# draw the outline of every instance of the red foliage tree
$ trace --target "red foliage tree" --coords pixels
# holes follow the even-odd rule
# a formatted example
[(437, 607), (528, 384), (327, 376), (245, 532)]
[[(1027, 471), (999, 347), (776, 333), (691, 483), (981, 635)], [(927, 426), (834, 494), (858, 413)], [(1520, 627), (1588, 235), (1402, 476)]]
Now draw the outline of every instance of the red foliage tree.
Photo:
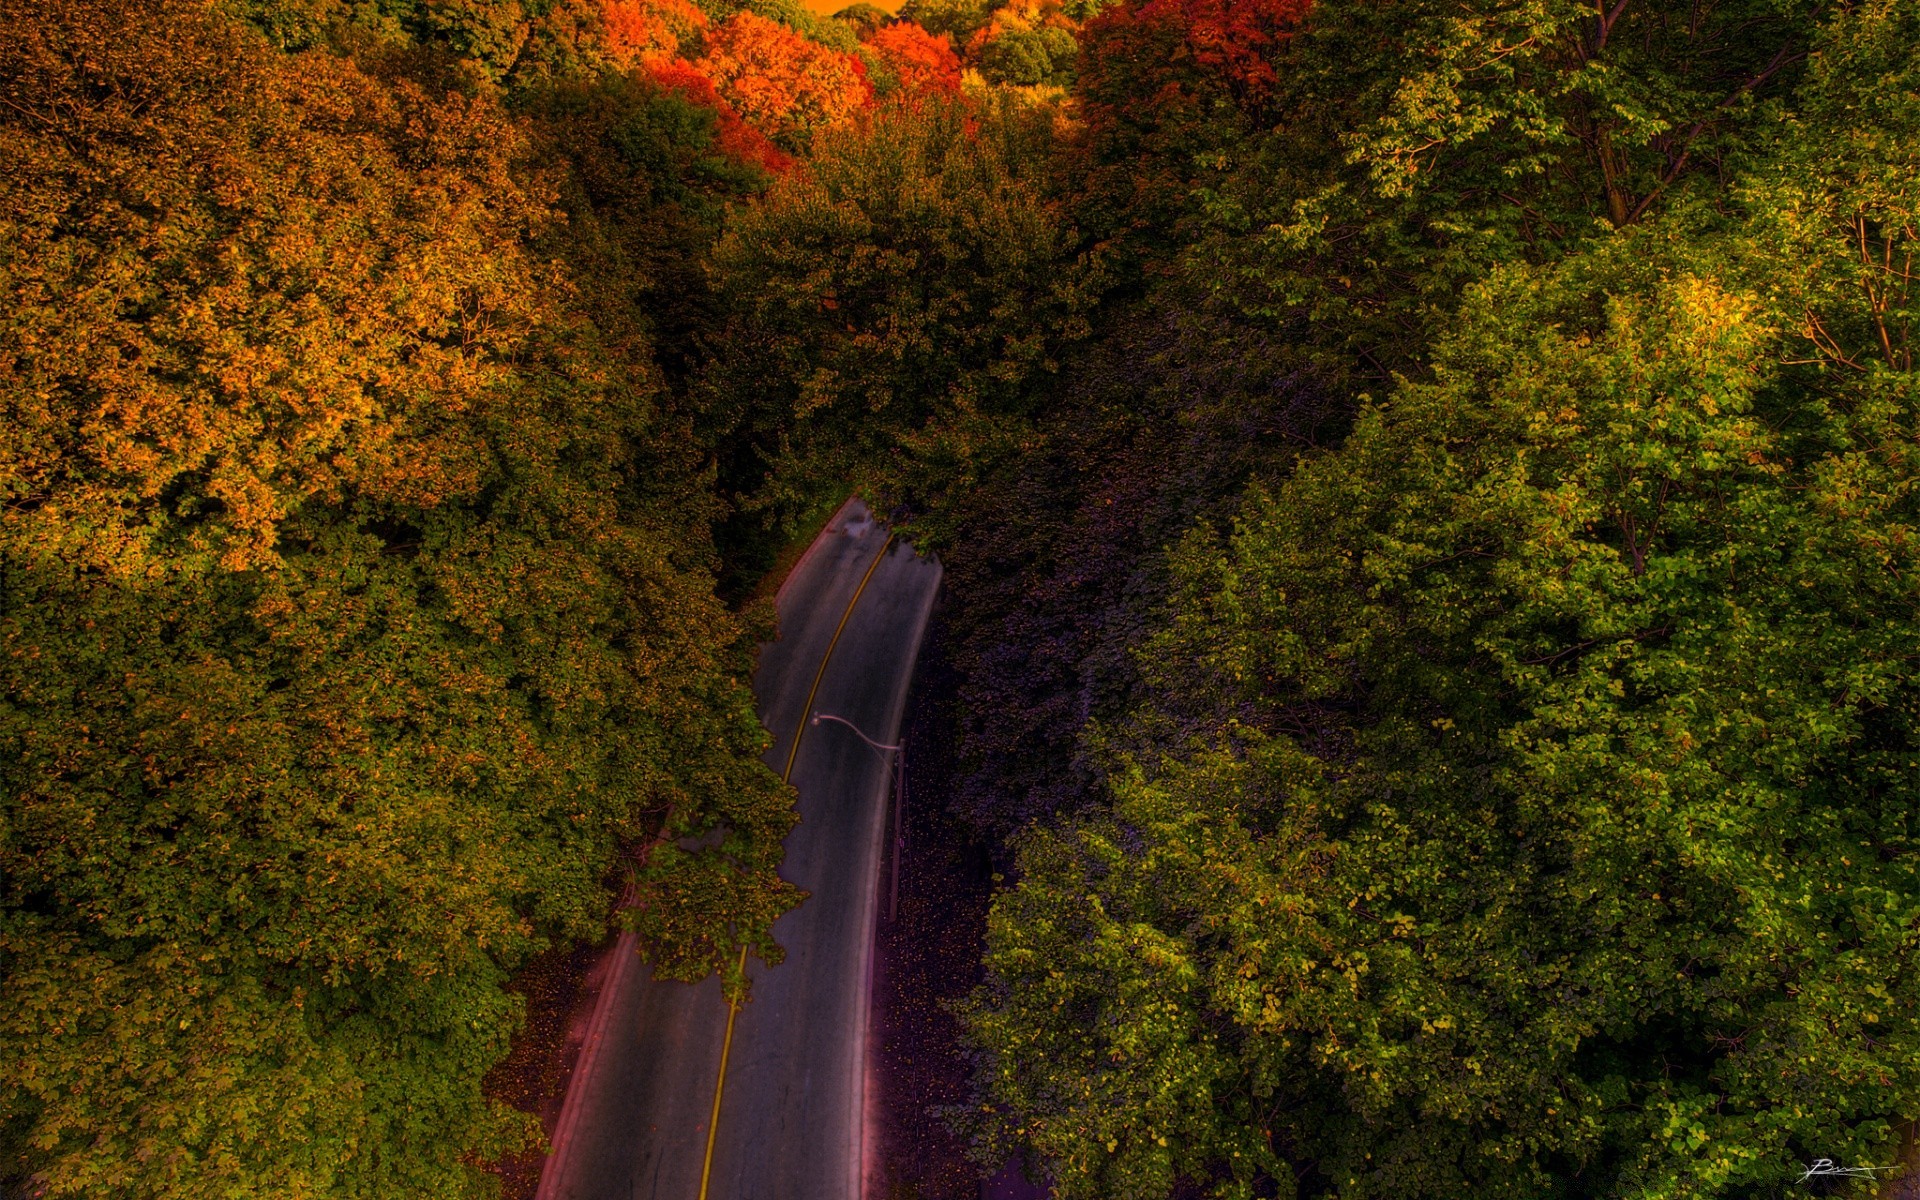
[(710, 108), (717, 115), (716, 144), (722, 152), (739, 161), (750, 163), (775, 173), (783, 172), (791, 166), (791, 159), (757, 128), (747, 122), (719, 92), (712, 80), (695, 65), (679, 58), (649, 62), (645, 73), (653, 82), (691, 102)]
[[(1101, 71), (1126, 76), (1136, 101), (1151, 104), (1171, 86), (1190, 96), (1223, 88), (1243, 111), (1254, 112), (1265, 102), (1275, 79), (1274, 55), (1300, 27), (1311, 6), (1311, 0), (1145, 0), (1108, 9), (1089, 21), (1084, 32), (1088, 63), (1082, 69), (1091, 89), (1099, 92)], [(1138, 85), (1152, 81), (1159, 85), (1141, 89)]]
[(954, 92), (959, 89), (962, 66), (947, 34), (933, 35), (915, 22), (899, 21), (880, 28), (864, 43), (898, 76), (903, 90), (911, 93)]
[(1099, 13), (1082, 30), (1077, 91), (1084, 115), (1082, 220), (1092, 229), (1122, 238), (1149, 259), (1177, 244), (1192, 208), (1198, 164), (1274, 117), (1266, 110), (1276, 78), (1274, 61), (1309, 12), (1312, 0), (1136, 0)]
[(1177, 14), (1187, 33), (1187, 42), (1199, 67), (1216, 72), (1244, 104), (1263, 104), (1275, 80), (1274, 55), (1299, 28), (1311, 6), (1311, 0), (1150, 0), (1149, 9), (1158, 7)]
[(814, 129), (843, 122), (873, 101), (873, 90), (860, 59), (807, 40), (788, 27), (743, 10), (712, 30), (706, 38), (706, 55), (694, 65), (742, 117), (776, 140), (794, 141)]
[(602, 0), (601, 21), (609, 55), (623, 66), (648, 59), (677, 56), (686, 40), (707, 28), (709, 22), (704, 13), (687, 0)]

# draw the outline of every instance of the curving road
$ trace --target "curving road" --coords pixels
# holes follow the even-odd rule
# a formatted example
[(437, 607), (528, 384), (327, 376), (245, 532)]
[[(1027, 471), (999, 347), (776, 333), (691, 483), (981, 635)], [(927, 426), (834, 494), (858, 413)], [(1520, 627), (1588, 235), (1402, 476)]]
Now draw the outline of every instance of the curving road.
[(782, 874), (812, 895), (775, 925), (788, 957), (778, 968), (752, 964), (752, 998), (731, 1021), (715, 979), (694, 986), (654, 980), (624, 937), (588, 1028), (541, 1182), (538, 1200), (858, 1200), (863, 1193), (868, 985), (890, 779), (890, 759), (834, 720), (803, 724), (810, 712), (842, 718), (879, 743), (895, 742), (914, 663), (942, 570), (876, 524), (857, 499), (842, 507), (792, 572), (778, 597), (781, 640), (762, 646), (755, 687), (761, 718), (775, 738), (766, 760), (796, 786), (801, 822), (787, 840)]

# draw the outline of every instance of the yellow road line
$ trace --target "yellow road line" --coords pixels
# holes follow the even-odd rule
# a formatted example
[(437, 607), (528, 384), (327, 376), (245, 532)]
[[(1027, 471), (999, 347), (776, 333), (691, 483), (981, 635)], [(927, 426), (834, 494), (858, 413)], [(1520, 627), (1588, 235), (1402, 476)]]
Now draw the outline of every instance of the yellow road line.
[[(711, 1166), (734, 1025), (738, 1010), (737, 1004), (730, 1000), (722, 1054), (710, 1118), (701, 1179), (700, 1193), (701, 1200), (706, 1200)], [(746, 949), (743, 945), (740, 956), (739, 969), (744, 972)]]
[(799, 746), (807, 726), (807, 717), (811, 710), (830, 658), (847, 623), (864, 590), (881, 561), (886, 557), (894, 538), (890, 535), (879, 554), (863, 576), (832, 637), (811, 685), (782, 774), (783, 783), (789, 781)]
[[(847, 623), (871, 578), (890, 550), (894, 537), (890, 535), (882, 549), (865, 572), (835, 630), (810, 686), (781, 776), (783, 783), (789, 781), (812, 706), (828, 664)], [(719, 1072), (711, 1111), (698, 1200), (707, 1200), (711, 1168), (733, 1031), (738, 1011), (738, 1003), (730, 999)], [(743, 945), (740, 955), (738, 970), (744, 973), (747, 951)]]

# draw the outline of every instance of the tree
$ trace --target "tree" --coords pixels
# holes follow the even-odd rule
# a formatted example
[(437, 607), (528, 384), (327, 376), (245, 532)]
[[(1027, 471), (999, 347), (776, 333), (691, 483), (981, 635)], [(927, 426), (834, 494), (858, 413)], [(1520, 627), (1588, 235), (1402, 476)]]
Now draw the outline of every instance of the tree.
[(713, 29), (706, 39), (704, 56), (694, 65), (741, 115), (777, 142), (794, 149), (815, 131), (846, 121), (871, 101), (872, 92), (858, 57), (816, 45), (786, 27), (744, 10)]
[[(1154, 698), (1107, 737), (1128, 749), (1106, 812), (1029, 836), (989, 933), (990, 979), (969, 1016), (983, 1059), (982, 1137), (1039, 1153), (1064, 1195), (1167, 1195), (1180, 1179), (1218, 1195), (1739, 1196), (1780, 1194), (1810, 1158), (1888, 1162), (1920, 1072), (1920, 995), (1910, 981), (1920, 894), (1911, 831), (1920, 691), (1908, 589), (1914, 376), (1900, 349), (1910, 320), (1899, 270), (1915, 221), (1912, 17), (1889, 4), (1843, 14), (1820, 36), (1818, 64), (1737, 193), (1743, 212), (1682, 209), (1549, 267), (1510, 266), (1469, 291), (1426, 376), (1364, 411), (1347, 442), (1250, 497), (1227, 538), (1198, 528), (1176, 552), (1167, 625), (1140, 657)], [(1800, 250), (1785, 273), (1774, 251), (1787, 239)]]
[(1275, 495), (1255, 494), (1225, 547), (1198, 535), (1182, 554), (1190, 590), (1151, 659), (1176, 711), (1214, 710), (1201, 751), (1175, 743), (1116, 783), (1112, 818), (1029, 840), (1018, 886), (997, 908), (975, 1034), (989, 1054), (988, 1095), (1011, 1111), (1069, 1195), (1162, 1195), (1178, 1175), (1249, 1196), (1261, 1178), (1367, 1195), (1738, 1195), (1776, 1183), (1813, 1152), (1880, 1162), (1920, 1060), (1920, 998), (1905, 981), (1920, 890), (1906, 845), (1915, 627), (1899, 618), (1898, 588), (1860, 587), (1864, 553), (1906, 524), (1895, 489), (1849, 508), (1859, 474), (1834, 454), (1795, 473), (1758, 410), (1796, 398), (1766, 392), (1767, 332), (1751, 301), (1678, 274), (1600, 307), (1576, 268), (1552, 283), (1493, 288), (1477, 301), (1427, 384), (1368, 414), (1342, 451), (1307, 465)]
[(1003, 33), (985, 43), (979, 55), (982, 74), (995, 82), (1021, 86), (1047, 85), (1069, 86), (1075, 77), (1072, 68), (1078, 48), (1074, 35), (1061, 27), (1051, 26), (1035, 30), (1014, 30)]
[(675, 58), (709, 27), (705, 13), (686, 0), (607, 0), (602, 7), (602, 17), (608, 49), (615, 62), (624, 66), (658, 58)]
[(773, 173), (784, 171), (793, 161), (760, 128), (749, 123), (720, 93), (714, 82), (701, 67), (681, 59), (651, 63), (645, 72), (648, 79), (657, 86), (712, 114), (714, 145), (732, 160)]
[(855, 126), (831, 132), (817, 143), (807, 171), (788, 176), (734, 222), (716, 249), (715, 264), (728, 312), (725, 347), (707, 384), (718, 435), (735, 439), (722, 481), (752, 503), (781, 509), (804, 500), (821, 481), (865, 476), (936, 489), (960, 484), (976, 457), (1017, 434), (1031, 383), (1053, 371), (1058, 348), (1077, 336), (1098, 279), (1093, 265), (1075, 260), (1075, 235), (1043, 185), (1050, 113), (1013, 104), (980, 107), (930, 94), (916, 103), (889, 103)]
[[(699, 447), (668, 409), (644, 345), (606, 340), (576, 313), (563, 263), (538, 250), (554, 231), (550, 185), (530, 167), (527, 132), (486, 87), (433, 53), (285, 54), (201, 3), (0, 4), (0, 142), (11, 166), (0, 183), (0, 493), (0, 1072), (0, 1170), (51, 1196), (485, 1194), (473, 1162), (536, 1136), (529, 1117), (487, 1103), (479, 1086), (520, 1016), (502, 982), (533, 951), (605, 931), (614, 872), (637, 872), (644, 940), (660, 969), (685, 978), (732, 968), (742, 944), (771, 956), (770, 921), (798, 898), (774, 874), (792, 805), (757, 757), (764, 743), (744, 682), (753, 634), (714, 600)], [(649, 843), (714, 832), (703, 849), (631, 857)]]
[(864, 42), (898, 78), (901, 86), (911, 93), (932, 91), (957, 92), (960, 86), (961, 64), (947, 37), (932, 35), (912, 22), (900, 21), (888, 24), (872, 33)]
[(1232, 178), (1222, 171), (1246, 153), (1254, 131), (1272, 123), (1276, 110), (1269, 107), (1277, 68), (1272, 64), (1297, 32), (1309, 6), (1302, 0), (1224, 0), (1220, 3), (1150, 1), (1110, 7), (1088, 20), (1076, 69), (1076, 95), (1085, 117), (1077, 148), (1078, 214), (1093, 234), (1113, 243), (1118, 253), (1146, 271), (1159, 273), (1178, 249), (1195, 241), (1201, 200)]
[(974, 33), (986, 24), (995, 6), (987, 0), (906, 0), (898, 14), (901, 19), (913, 22), (937, 36), (945, 34), (956, 46), (965, 46)]
[(853, 29), (862, 42), (895, 20), (893, 15), (876, 5), (860, 0), (833, 13), (833, 19)]
[(1605, 15), (1581, 4), (1451, 6), (1412, 0), (1383, 5), (1320, 0), (1264, 85), (1267, 136), (1217, 153), (1226, 170), (1209, 185), (1206, 218), (1215, 233), (1194, 250), (1200, 273), (1249, 314), (1292, 324), (1304, 357), (1357, 391), (1390, 386), (1393, 371), (1411, 369), (1465, 287), (1502, 262), (1550, 262), (1576, 250), (1599, 228), (1623, 228), (1721, 190), (1740, 170), (1753, 128), (1791, 88), (1816, 32), (1815, 6), (1762, 3), (1699, 10), (1659, 3), (1609, 7)]

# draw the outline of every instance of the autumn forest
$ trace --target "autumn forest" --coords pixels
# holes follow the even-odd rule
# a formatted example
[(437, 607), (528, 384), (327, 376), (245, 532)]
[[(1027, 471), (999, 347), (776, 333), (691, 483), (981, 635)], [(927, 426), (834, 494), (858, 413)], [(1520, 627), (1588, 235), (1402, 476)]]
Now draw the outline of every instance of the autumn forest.
[(923, 0), (818, 12), (790, 0), (0, 0), (0, 1196), (117, 1199), (498, 1197), (501, 1161), (540, 1153), (550, 1130), (489, 1080), (528, 1028), (527, 967), (630, 927), (659, 978), (743, 986), (742, 951), (777, 962), (773, 920), (806, 899), (779, 874), (794, 794), (768, 766), (751, 683), (756, 645), (775, 636), (769, 575), (852, 492), (946, 568), (938, 625), (941, 818), (994, 872), (946, 1006), (965, 1093), (933, 1115), (984, 1177), (1010, 1163), (1061, 1200), (1719, 1200), (1920, 1190), (1920, 855), (1920, 5), (1908, 0)]

